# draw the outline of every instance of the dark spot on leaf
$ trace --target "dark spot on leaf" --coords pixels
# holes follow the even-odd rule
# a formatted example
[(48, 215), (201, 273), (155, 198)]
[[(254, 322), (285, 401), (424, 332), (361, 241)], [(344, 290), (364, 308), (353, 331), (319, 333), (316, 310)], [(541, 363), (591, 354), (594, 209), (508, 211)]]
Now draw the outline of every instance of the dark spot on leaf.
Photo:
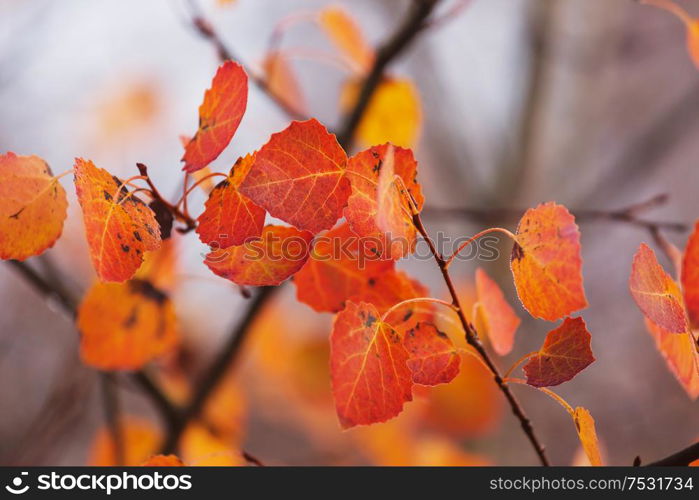
[(155, 302), (159, 305), (162, 305), (168, 298), (167, 294), (154, 286), (149, 281), (138, 279), (133, 279), (128, 282), (128, 286), (133, 293), (137, 293), (147, 299)]
[(123, 252), (128, 253), (130, 251), (130, 247), (129, 246), (125, 244), (121, 244), (121, 248)]
[(364, 322), (364, 326), (366, 327), (370, 327), (373, 325), (377, 318), (370, 314), (368, 314)]
[(142, 240), (141, 236), (138, 231), (134, 231), (133, 234), (134, 238), (138, 241), (142, 241)]
[(106, 201), (112, 201), (112, 196), (108, 191), (104, 190), (103, 191), (103, 195)]
[(511, 257), (511, 261), (517, 261), (521, 260), (524, 256), (524, 252), (523, 249), (519, 243), (515, 242), (512, 249)]

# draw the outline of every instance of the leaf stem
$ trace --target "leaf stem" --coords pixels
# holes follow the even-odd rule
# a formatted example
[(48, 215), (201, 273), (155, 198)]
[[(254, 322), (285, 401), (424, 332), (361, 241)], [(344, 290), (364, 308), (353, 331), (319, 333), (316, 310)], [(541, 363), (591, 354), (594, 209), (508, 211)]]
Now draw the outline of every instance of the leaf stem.
[(381, 320), (382, 322), (386, 322), (386, 318), (393, 312), (401, 307), (411, 303), (424, 302), (428, 302), (437, 303), (445, 306), (455, 311), (457, 310), (453, 304), (443, 300), (431, 297), (420, 297), (414, 298), (406, 299), (393, 305), (382, 315)]
[(506, 229), (498, 227), (490, 228), (481, 231), (473, 236), (459, 246), (455, 252), (445, 260), (445, 266), (448, 268), (453, 261), (458, 255), (461, 251), (467, 247), (473, 242), (479, 238), (487, 234), (498, 232), (504, 234), (516, 242), (516, 237), (513, 233)]
[(514, 370), (519, 366), (525, 361), (530, 358), (538, 354), (538, 351), (534, 351), (527, 354), (526, 354), (517, 360), (507, 371), (504, 375), (504, 379), (508, 379)]

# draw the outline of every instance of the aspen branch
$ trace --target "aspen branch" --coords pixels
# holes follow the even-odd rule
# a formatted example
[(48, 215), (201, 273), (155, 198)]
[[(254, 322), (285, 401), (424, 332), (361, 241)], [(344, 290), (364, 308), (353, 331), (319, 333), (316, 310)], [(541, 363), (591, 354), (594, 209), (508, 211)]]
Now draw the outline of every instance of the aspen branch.
[(524, 432), (543, 466), (550, 466), (544, 447), (541, 443), (530, 421), (519, 402), (504, 381), (502, 376), (480, 341), (474, 326), (467, 320), (462, 308), (454, 285), (448, 270), (448, 263), (436, 248), (434, 242), (429, 236), (419, 214), (415, 213), (413, 217), (413, 222), (416, 228), (428, 245), (431, 253), (442, 275), (450, 294), (458, 316), (465, 333), (467, 343), (474, 348), (486, 364), (492, 375), (496, 384), (507, 400), (514, 415), (519, 421)]
[(694, 461), (699, 460), (699, 440), (691, 445), (681, 450), (666, 457), (647, 464), (647, 466), (686, 466)]

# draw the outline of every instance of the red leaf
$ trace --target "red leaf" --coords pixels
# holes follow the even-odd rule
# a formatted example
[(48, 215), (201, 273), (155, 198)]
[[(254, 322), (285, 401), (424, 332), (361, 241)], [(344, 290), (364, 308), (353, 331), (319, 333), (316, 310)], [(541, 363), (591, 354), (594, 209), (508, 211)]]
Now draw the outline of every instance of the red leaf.
[(254, 156), (248, 155), (240, 158), (232, 168), (227, 179), (222, 180), (212, 191), (206, 203), (204, 212), (199, 216), (197, 231), (202, 242), (215, 248), (223, 249), (242, 244), (261, 235), (264, 225), (266, 212), (238, 191), (238, 188), (248, 173), (254, 160)]
[(239, 285), (262, 286), (270, 286), (279, 285), (299, 270), (306, 262), (313, 237), (308, 231), (301, 231), (288, 227), (269, 225), (263, 229), (261, 239), (249, 242), (239, 246), (213, 251), (206, 256), (205, 263), (215, 274), (230, 280)]
[(339, 218), (350, 193), (349, 181), (345, 177), (347, 157), (334, 135), (328, 133), (324, 126), (314, 119), (302, 122), (294, 122), (284, 131), (274, 134), (256, 155), (252, 169), (239, 189), (242, 193), (267, 210), (271, 215), (291, 224), (300, 229), (310, 231), (315, 234), (322, 230), (331, 228)]
[(653, 322), (665, 330), (675, 333), (682, 333), (687, 331), (688, 327), (680, 290), (676, 283), (664, 270), (658, 262), (654, 252), (646, 244), (641, 244), (638, 250), (634, 256), (629, 284), (632, 296), (644, 315)]
[(591, 336), (587, 330), (584, 320), (580, 317), (575, 318), (566, 318), (561, 325), (547, 334), (544, 344), (537, 354), (530, 359), (524, 368), (528, 384), (537, 387), (555, 386), (571, 379), (595, 360), (590, 347)]
[(347, 299), (361, 293), (363, 288), (373, 286), (385, 272), (392, 270), (394, 261), (386, 260), (376, 260), (376, 255), (364, 256), (365, 251), (359, 248), (358, 237), (349, 230), (348, 224), (344, 223), (316, 239), (309, 260), (294, 278), (298, 300), (307, 304), (317, 311), (337, 312), (343, 309)]
[(343, 428), (386, 421), (400, 413), (405, 402), (412, 400), (412, 375), (406, 364), (409, 356), (400, 336), (390, 325), (381, 321), (378, 310), (371, 304), (348, 302), (346, 308), (335, 316), (330, 340), (331, 348), (330, 358), (332, 386), (337, 413)]
[(243, 68), (237, 62), (227, 61), (217, 69), (211, 87), (205, 93), (203, 102), (199, 108), (199, 129), (193, 138), (187, 145), (182, 160), (186, 163), (182, 169), (190, 173), (205, 167), (219, 156), (222, 151), (226, 148), (237, 130), (246, 108), (248, 92), (248, 78)]
[(476, 272), (476, 286), (478, 298), (479, 312), (482, 316), (485, 328), (485, 332), (495, 351), (502, 356), (506, 355), (512, 350), (515, 333), (521, 321), (507, 302), (501, 289), (482, 269), (478, 268)]
[(580, 254), (580, 235), (574, 217), (564, 206), (549, 202), (528, 210), (519, 222), (511, 257), (511, 266), (518, 295), (524, 306), (532, 316), (547, 320), (554, 321), (587, 306), (583, 285), (582, 272), (582, 260)]
[(450, 382), (459, 373), (460, 359), (459, 354), (452, 341), (445, 333), (438, 330), (435, 325), (431, 323), (422, 322), (405, 332), (404, 345), (409, 353), (407, 364), (412, 373), (413, 382), (422, 385), (436, 385)]
[(108, 172), (95, 166), (91, 161), (77, 158), (74, 166), (76, 192), (82, 209), (87, 239), (94, 268), (100, 280), (122, 282), (132, 277), (143, 261), (144, 252), (158, 249), (161, 243), (159, 225), (152, 210)]
[(699, 222), (697, 222), (693, 232), (689, 239), (685, 250), (681, 268), (681, 280), (685, 304), (690, 320), (695, 327), (699, 328)]
[[(424, 200), (420, 186), (416, 181), (417, 165), (411, 150), (397, 147), (393, 148), (393, 167), (386, 162), (389, 143), (379, 146), (374, 146), (350, 158), (347, 169), (347, 177), (351, 183), (352, 191), (344, 214), (353, 231), (362, 237), (368, 243), (374, 243), (366, 247), (388, 258), (398, 259), (412, 252), (415, 244), (417, 233), (408, 210), (407, 215), (402, 207), (407, 206), (398, 190), (393, 184), (393, 174), (398, 175), (409, 192), (415, 200), (417, 208), (421, 210)], [(385, 165), (387, 169), (387, 176), (385, 180), (388, 184), (382, 199), (384, 210), (384, 219), (385, 229), (378, 227), (379, 197), (378, 187), (380, 174)], [(386, 233), (391, 232), (390, 239)]]

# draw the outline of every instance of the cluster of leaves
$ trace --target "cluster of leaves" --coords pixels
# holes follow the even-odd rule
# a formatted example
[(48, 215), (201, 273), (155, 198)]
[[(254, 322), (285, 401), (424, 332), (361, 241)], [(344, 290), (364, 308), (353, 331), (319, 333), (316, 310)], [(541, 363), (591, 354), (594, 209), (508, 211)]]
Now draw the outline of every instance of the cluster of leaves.
[[(196, 222), (178, 204), (170, 204), (159, 195), (143, 166), (140, 175), (122, 181), (86, 159), (77, 158), (72, 170), (93, 267), (99, 280), (84, 297), (78, 312), (82, 358), (87, 365), (106, 370), (136, 370), (178, 345), (177, 323), (166, 279), (143, 260), (164, 246), (174, 223), (186, 224), (182, 231), (195, 228), (200, 240), (212, 248), (203, 261), (213, 273), (242, 286), (276, 286), (293, 277), (298, 299), (317, 311), (335, 314), (330, 340), (330, 374), (337, 415), (343, 427), (382, 422), (398, 415), (417, 387), (450, 383), (459, 373), (462, 355), (484, 356), (472, 347), (460, 348), (438, 326), (443, 315), (463, 315), (457, 304), (431, 298), (425, 286), (396, 267), (396, 262), (412, 254), (421, 231), (420, 212), (425, 202), (417, 176), (418, 164), (407, 145), (414, 139), (415, 130), (396, 131), (397, 144), (375, 144), (349, 158), (333, 134), (315, 119), (293, 122), (257, 150), (237, 160), (227, 175), (213, 188)], [(504, 384), (521, 382), (543, 390), (563, 404), (573, 419), (585, 451), (592, 464), (601, 464), (593, 418), (585, 408), (572, 408), (547, 388), (570, 380), (594, 361), (585, 320), (570, 315), (588, 306), (583, 287), (580, 233), (571, 212), (552, 201), (526, 211), (514, 233), (500, 228), (486, 229), (506, 234), (513, 240), (510, 265), (519, 300), (532, 317), (562, 323), (548, 333), (540, 349), (522, 358), (508, 371), (509, 375), (523, 363), (524, 380), (506, 376)], [(682, 258), (681, 287), (659, 266), (652, 251), (643, 244), (634, 258), (630, 287), (650, 330), (674, 374), (693, 398), (699, 396), (699, 363), (693, 327), (699, 325), (699, 224)], [(45, 162), (39, 158), (8, 153), (0, 157), (0, 257), (22, 260), (49, 249), (61, 234), (67, 208), (66, 193)], [(199, 129), (185, 144), (183, 171), (189, 176), (205, 169), (230, 144), (247, 107), (248, 77), (241, 65), (229, 60), (219, 67), (199, 109)], [(463, 320), (462, 334), (475, 343), (471, 328), (487, 339), (497, 356), (511, 353), (520, 321), (499, 286), (480, 268), (474, 277), (478, 298), (472, 325)], [(366, 74), (374, 56), (356, 27), (340, 11), (329, 9), (319, 16), (323, 27), (356, 68), (355, 78)], [(373, 145), (374, 130), (394, 107), (404, 83), (388, 77), (377, 93), (376, 115), (359, 128), (359, 137)], [(149, 464), (176, 464), (176, 457), (158, 457)], [(453, 260), (433, 254), (444, 271)], [(289, 225), (265, 224), (269, 215)], [(348, 82), (347, 93), (355, 92), (356, 83)], [(137, 180), (147, 181), (148, 187), (135, 186)], [(138, 194), (144, 193), (151, 199), (147, 204)], [(287, 82), (279, 88), (294, 88)]]

